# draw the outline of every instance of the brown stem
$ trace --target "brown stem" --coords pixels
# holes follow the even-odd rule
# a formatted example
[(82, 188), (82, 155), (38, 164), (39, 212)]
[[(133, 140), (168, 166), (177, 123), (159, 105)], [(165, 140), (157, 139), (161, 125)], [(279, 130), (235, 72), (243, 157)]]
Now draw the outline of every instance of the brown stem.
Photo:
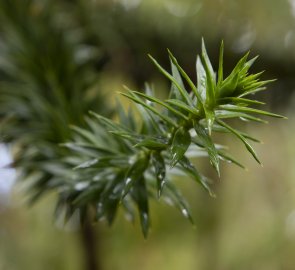
[(92, 223), (92, 216), (89, 210), (89, 208), (86, 214), (86, 219), (81, 229), (81, 236), (82, 244), (85, 254), (84, 253), (85, 263), (85, 270), (102, 270), (101, 261), (101, 257), (100, 250), (98, 244), (98, 233)]

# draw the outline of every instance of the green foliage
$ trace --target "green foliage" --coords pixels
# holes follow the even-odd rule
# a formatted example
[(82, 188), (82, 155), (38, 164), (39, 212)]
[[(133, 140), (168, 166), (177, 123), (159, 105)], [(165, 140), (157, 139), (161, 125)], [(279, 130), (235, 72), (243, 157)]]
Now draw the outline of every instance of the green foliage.
[[(260, 105), (261, 103), (245, 97), (263, 90), (268, 82), (259, 80), (261, 73), (250, 75), (249, 70), (256, 58), (248, 60), (248, 53), (240, 60), (229, 75), (225, 78), (223, 73), (223, 43), (221, 44), (218, 77), (212, 67), (203, 42), (201, 56), (197, 58), (197, 84), (194, 83), (180, 66), (174, 56), (169, 52), (172, 74), (163, 69), (157, 61), (150, 56), (151, 60), (159, 70), (171, 83), (171, 89), (168, 100), (157, 99), (152, 89), (147, 85), (144, 93), (133, 91), (127, 88), (123, 95), (132, 101), (137, 107), (137, 113), (130, 110), (127, 114), (118, 103), (119, 122), (114, 122), (106, 118), (91, 112), (91, 119), (88, 120), (89, 129), (75, 129), (76, 135), (75, 141), (64, 145), (72, 150), (72, 155), (77, 165), (75, 179), (60, 195), (59, 206), (68, 208), (71, 213), (76, 209), (82, 209), (88, 205), (92, 205), (97, 214), (96, 219), (104, 218), (111, 224), (120, 205), (125, 209), (129, 216), (134, 217), (133, 204), (138, 208), (143, 234), (147, 236), (150, 221), (149, 212), (149, 198), (160, 198), (176, 206), (187, 219), (192, 220), (187, 203), (173, 183), (172, 176), (178, 172), (189, 176), (199, 184), (212, 195), (211, 182), (204, 176), (200, 172), (188, 157), (188, 151), (193, 152), (195, 157), (206, 155), (219, 176), (220, 159), (243, 167), (240, 163), (231, 157), (223, 148), (213, 142), (212, 133), (230, 133), (242, 141), (246, 148), (255, 159), (260, 162), (254, 150), (247, 140), (258, 141), (249, 135), (235, 129), (228, 123), (224, 123), (225, 119), (235, 118), (244, 120), (265, 122), (255, 115), (264, 115), (281, 118), (282, 116), (253, 108), (252, 105)], [(188, 90), (185, 85), (189, 86)]]
[(95, 110), (105, 114), (110, 114), (110, 110), (107, 105), (102, 102), (103, 97), (101, 91), (97, 91), (98, 73), (94, 59), (99, 59), (98, 53), (83, 44), (83, 40), (70, 38), (71, 31), (63, 31), (56, 23), (52, 7), (37, 3), (31, 0), (23, 1), (5, 1), (0, 2), (0, 18), (1, 22), (0, 31), (1, 46), (0, 55), (0, 137), (4, 142), (13, 144), (15, 151), (13, 166), (19, 169), (21, 179), (30, 180), (30, 194), (31, 200), (35, 200), (52, 189), (62, 187), (67, 181), (71, 181), (72, 170), (63, 159), (68, 155), (66, 148), (61, 148), (58, 144), (71, 139), (72, 133), (70, 125), (86, 126), (84, 115), (90, 110)]

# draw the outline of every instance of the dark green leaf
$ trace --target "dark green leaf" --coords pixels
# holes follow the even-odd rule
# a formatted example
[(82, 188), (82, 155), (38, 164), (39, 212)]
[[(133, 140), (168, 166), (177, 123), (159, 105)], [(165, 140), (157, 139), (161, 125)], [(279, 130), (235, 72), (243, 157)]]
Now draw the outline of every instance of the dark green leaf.
[(94, 135), (94, 134), (89, 131), (86, 130), (78, 127), (76, 126), (70, 126), (72, 130), (73, 130), (80, 135), (95, 145), (97, 144), (97, 140)]
[(171, 151), (172, 158), (170, 166), (173, 167), (177, 164), (177, 163), (184, 155), (188, 148), (191, 143), (191, 139), (189, 131), (184, 128), (185, 127), (182, 127), (178, 128), (174, 135), (171, 147), (170, 149)]
[(207, 78), (206, 73), (200, 58), (197, 56), (196, 64), (197, 76), (197, 89), (200, 94), (201, 98), (203, 103), (205, 103), (206, 99), (206, 84)]
[[(176, 59), (170, 51), (168, 50), (169, 55), (171, 60), (175, 65), (183, 77), (187, 82), (191, 89), (195, 95), (197, 99), (200, 103), (201, 104), (203, 103), (200, 95), (195, 85), (191, 80), (184, 70), (181, 67), (178, 63)], [(192, 102), (189, 103), (187, 102), (190, 105), (192, 105)]]
[(169, 99), (165, 101), (167, 103), (176, 107), (177, 107), (182, 110), (188, 112), (186, 113), (191, 113), (193, 115), (197, 116), (199, 115), (199, 111), (193, 107), (190, 106), (179, 100), (175, 99)]
[(211, 138), (207, 132), (206, 132), (205, 128), (198, 124), (196, 124), (194, 128), (195, 128), (197, 134), (207, 151), (209, 156), (210, 161), (213, 166), (217, 172), (220, 177), (219, 163), (219, 159), (217, 151), (213, 142)]
[[(185, 87), (183, 83), (182, 79), (177, 67), (176, 67), (171, 58), (170, 57), (171, 69), (173, 78), (175, 78), (175, 79), (179, 85), (182, 89), (185, 89)], [(169, 98), (176, 98), (177, 100), (181, 100), (183, 99), (182, 96), (177, 88), (173, 82), (172, 81), (171, 89), (170, 93)]]
[(127, 114), (129, 125), (127, 126), (129, 126), (131, 130), (136, 131), (137, 129), (137, 124), (135, 119), (134, 114), (132, 107), (129, 107), (128, 112), (128, 116)]
[[(230, 131), (224, 127), (216, 124), (213, 126), (213, 130), (217, 132), (226, 133), (230, 133)], [(242, 132), (238, 130), (236, 130), (237, 132), (247, 139), (254, 141), (254, 142), (261, 143), (258, 139), (255, 138), (244, 132)]]
[(235, 73), (230, 79), (226, 79), (221, 86), (219, 90), (219, 95), (220, 97), (224, 97), (232, 95), (233, 93), (236, 89), (238, 85), (239, 75), (239, 73)]
[(224, 97), (226, 97), (232, 95), (235, 91), (237, 87), (241, 74), (242, 72), (243, 74), (243, 68), (246, 62), (249, 52), (242, 58), (241, 58), (229, 76), (224, 80), (220, 86), (219, 95), (219, 96)]
[(114, 135), (118, 136), (131, 141), (132, 142), (138, 142), (145, 139), (145, 136), (135, 133), (123, 131), (112, 131), (112, 130), (108, 132)]
[(72, 203), (75, 205), (81, 206), (83, 205), (87, 205), (88, 202), (94, 200), (99, 197), (101, 193), (103, 188), (101, 185), (97, 185), (97, 187), (92, 186), (91, 188), (87, 188), (87, 189), (81, 191), (78, 196), (74, 199)]
[(191, 224), (194, 224), (194, 222), (188, 206), (187, 203), (184, 198), (181, 194), (175, 187), (171, 182), (167, 182), (166, 187), (167, 185), (167, 198), (169, 201), (172, 200), (172, 203), (180, 210), (181, 214), (191, 222)]
[(206, 119), (208, 130), (209, 136), (211, 136), (211, 131), (214, 124), (215, 119), (215, 115), (213, 110), (207, 109), (205, 106), (204, 108)]
[(215, 196), (210, 187), (207, 179), (197, 171), (197, 170), (189, 160), (187, 157), (183, 156), (181, 160), (179, 160), (180, 168), (190, 175), (197, 183), (201, 184), (202, 187), (213, 197)]
[(219, 88), (223, 80), (223, 62), (224, 48), (224, 44), (223, 40), (222, 40), (220, 48), (219, 56), (219, 60), (218, 77), (218, 81), (217, 85), (218, 87)]
[(96, 151), (92, 149), (86, 148), (82, 146), (80, 146), (74, 143), (63, 143), (65, 144), (60, 144), (60, 146), (67, 148), (80, 155), (85, 156), (83, 155), (94, 157), (94, 158), (97, 157), (98, 154), (97, 151)]
[(133, 224), (135, 220), (135, 213), (133, 207), (133, 206), (130, 201), (126, 199), (126, 196), (122, 201), (122, 205), (126, 212), (125, 216), (127, 220), (132, 222)]
[(182, 97), (187, 104), (192, 104), (191, 98), (189, 96), (185, 89), (181, 87), (181, 86), (177, 80), (179, 79), (177, 77), (177, 79), (175, 78), (159, 65), (159, 64), (150, 54), (149, 56), (152, 61), (160, 71), (163, 74), (175, 85), (179, 92)]
[(263, 91), (267, 89), (266, 87), (261, 87), (257, 88), (254, 88), (243, 92), (237, 97), (243, 97), (251, 94), (252, 95), (257, 93), (261, 91)]
[(227, 129), (233, 134), (241, 140), (244, 144), (247, 149), (252, 155), (256, 161), (260, 164), (261, 164), (260, 160), (258, 159), (257, 155), (252, 147), (247, 141), (244, 137), (244, 136), (239, 133), (239, 132), (232, 128), (228, 125), (222, 121), (220, 120), (216, 120), (218, 123), (219, 124)]
[(222, 110), (215, 110), (215, 116), (220, 119), (227, 118), (239, 118), (243, 120), (245, 119), (246, 120), (258, 122), (263, 123), (268, 123), (268, 122), (260, 118), (255, 117), (251, 115), (244, 113), (230, 111)]
[(219, 102), (224, 103), (231, 103), (229, 102), (233, 103), (238, 104), (253, 105), (251, 104), (258, 105), (263, 105), (266, 103), (258, 101), (244, 98), (234, 97), (227, 97), (225, 98), (221, 98), (220, 97)]
[[(139, 113), (139, 115), (142, 120), (142, 124), (141, 133), (146, 134), (146, 133), (151, 134), (160, 133), (161, 135), (161, 129), (158, 122), (159, 122), (159, 117), (151, 112), (150, 110), (143, 106), (137, 103), (135, 104)], [(134, 119), (134, 114), (133, 117)]]
[(251, 113), (259, 114), (273, 117), (280, 118), (285, 118), (286, 120), (286, 117), (276, 114), (260, 110), (246, 107), (239, 106), (233, 105), (219, 105), (218, 107), (221, 109), (229, 111)]
[(245, 166), (244, 166), (239, 162), (228, 154), (221, 150), (218, 150), (218, 154), (221, 158), (222, 159), (230, 163), (232, 163), (238, 166), (243, 169), (246, 169)]
[(111, 130), (115, 130), (128, 131), (128, 128), (123, 126), (119, 124), (114, 122), (106, 117), (100, 115), (92, 111), (90, 111), (89, 114), (98, 120), (102, 123), (107, 127), (111, 129)]
[(213, 106), (211, 105), (215, 104), (215, 94), (216, 80), (216, 76), (208, 56), (207, 53), (204, 41), (202, 38), (202, 60), (203, 64), (206, 74), (206, 102), (209, 106)]
[(96, 207), (96, 217), (98, 220), (105, 217), (107, 220), (110, 226), (113, 222), (117, 212), (120, 200), (121, 200), (121, 195), (124, 185), (122, 181), (123, 177), (123, 172), (119, 172), (113, 179), (108, 179), (105, 184), (104, 187), (103, 191), (98, 198), (100, 199)]
[(246, 73), (249, 69), (257, 59), (259, 56), (258, 55), (253, 58), (247, 61), (245, 65), (244, 65), (246, 69)]
[(147, 168), (149, 161), (148, 157), (143, 153), (140, 153), (140, 155), (132, 157), (134, 160), (132, 164), (129, 168), (127, 173), (125, 177), (125, 185), (122, 194), (122, 198), (124, 198), (129, 192), (135, 183), (141, 179), (144, 173)]
[(133, 146), (136, 147), (145, 147), (152, 150), (163, 150), (167, 148), (168, 146), (167, 142), (165, 143), (161, 140), (154, 138), (148, 138), (141, 141), (135, 145)]
[(170, 111), (176, 115), (180, 116), (181, 117), (186, 120), (188, 120), (188, 117), (183, 114), (179, 111), (175, 109), (169, 105), (162, 101), (154, 97), (149, 96), (145, 94), (136, 91), (132, 91), (133, 93), (146, 99), (152, 102), (154, 102), (166, 108)]
[(166, 170), (165, 166), (165, 162), (162, 156), (159, 152), (153, 152), (151, 158), (152, 164), (154, 168), (157, 180), (157, 186), (158, 196), (160, 199), (165, 182)]
[(276, 81), (276, 79), (272, 79), (272, 80), (263, 81), (259, 81), (257, 80), (251, 81), (246, 84), (246, 86), (244, 86), (243, 91), (244, 92), (251, 91), (249, 90), (254, 90), (258, 88), (260, 88), (264, 86), (269, 83)]
[(130, 94), (131, 90), (129, 93), (129, 94), (124, 93), (120, 93), (124, 96), (130, 99), (146, 108), (169, 124), (176, 127), (177, 126), (175, 122), (173, 120), (157, 111), (155, 108), (147, 104), (140, 99), (136, 96), (134, 94), (132, 95)]
[(116, 100), (116, 107), (117, 113), (119, 117), (120, 123), (124, 125), (125, 126), (126, 126), (131, 129), (133, 127), (129, 125), (130, 123), (129, 124), (129, 119), (121, 103), (117, 98)]
[(98, 159), (96, 158), (94, 159), (89, 160), (85, 162), (84, 162), (81, 164), (75, 167), (74, 170), (79, 169), (83, 169), (91, 167), (96, 164), (98, 163)]
[(144, 86), (144, 92), (149, 96), (155, 96), (155, 93), (153, 87), (151, 86), (147, 83), (145, 83)]
[(139, 213), (141, 226), (144, 237), (147, 238), (149, 230), (150, 224), (149, 211), (148, 198), (148, 194), (146, 186), (145, 179), (142, 177), (135, 182), (134, 187), (132, 192), (132, 196), (137, 205)]

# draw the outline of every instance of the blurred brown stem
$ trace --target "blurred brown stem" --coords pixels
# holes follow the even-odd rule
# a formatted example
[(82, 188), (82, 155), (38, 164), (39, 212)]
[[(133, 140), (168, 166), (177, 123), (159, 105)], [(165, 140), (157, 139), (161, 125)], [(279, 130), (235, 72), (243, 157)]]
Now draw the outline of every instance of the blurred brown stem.
[(100, 250), (99, 248), (97, 238), (98, 240), (98, 232), (92, 224), (91, 225), (92, 216), (89, 210), (88, 208), (88, 210), (86, 219), (81, 229), (81, 234), (82, 246), (85, 253), (84, 255), (85, 261), (85, 270), (102, 270), (101, 261)]

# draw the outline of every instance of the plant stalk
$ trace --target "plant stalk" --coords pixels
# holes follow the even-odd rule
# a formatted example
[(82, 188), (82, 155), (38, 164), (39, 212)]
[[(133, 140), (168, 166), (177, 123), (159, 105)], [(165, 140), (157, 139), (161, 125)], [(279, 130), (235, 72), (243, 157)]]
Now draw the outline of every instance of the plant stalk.
[(102, 270), (101, 254), (100, 249), (98, 244), (100, 239), (99, 238), (99, 234), (97, 230), (95, 228), (92, 223), (92, 216), (89, 208), (87, 211), (85, 221), (82, 225), (80, 235), (81, 233), (81, 239), (82, 245), (84, 252), (84, 256), (85, 270)]

